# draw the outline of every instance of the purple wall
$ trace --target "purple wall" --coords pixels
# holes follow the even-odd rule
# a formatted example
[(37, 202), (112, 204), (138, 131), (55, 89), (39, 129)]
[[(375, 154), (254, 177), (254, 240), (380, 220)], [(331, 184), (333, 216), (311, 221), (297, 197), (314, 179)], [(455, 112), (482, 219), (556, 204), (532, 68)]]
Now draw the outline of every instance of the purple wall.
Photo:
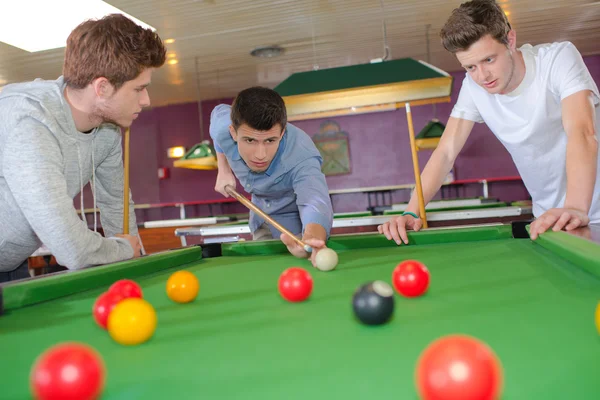
[[(349, 136), (352, 173), (348, 175), (331, 176), (327, 178), (330, 189), (396, 185), (415, 182), (408, 133), (407, 117), (404, 108), (395, 111), (333, 118)], [(515, 166), (506, 150), (484, 125), (477, 125), (465, 146), (455, 165), (454, 173), (455, 179), (484, 178), (518, 175)], [(443, 124), (447, 120), (459, 91), (462, 78), (456, 78), (464, 74), (456, 73), (453, 88), (452, 103), (437, 104), (435, 112), (432, 105), (411, 107), (414, 127), (417, 134), (435, 115)], [(367, 196), (360, 194), (333, 195), (334, 210), (338, 212), (365, 210), (368, 204)], [(522, 184), (512, 185), (510, 192), (502, 188), (505, 183), (491, 184), (490, 195), (508, 201), (528, 198)], [(324, 120), (297, 121), (295, 124), (311, 135), (319, 132), (320, 125)], [(461, 197), (482, 196), (481, 185), (469, 185), (458, 191)], [(393, 202), (407, 202), (410, 197), (410, 190), (394, 191)], [(433, 151), (420, 151), (419, 156), (419, 165), (422, 171)], [(440, 198), (441, 192), (435, 197)]]
[[(173, 161), (167, 158), (167, 148), (182, 145), (188, 148), (201, 140), (200, 125), (197, 102), (150, 109), (142, 113), (131, 128), (131, 187), (136, 204), (221, 199), (221, 195), (213, 191), (217, 171), (202, 171), (173, 168)], [(349, 136), (352, 174), (328, 177), (328, 183), (331, 189), (394, 185), (414, 182), (405, 110), (333, 118)], [(477, 124), (455, 164), (455, 179), (483, 178), (519, 175), (509, 154), (484, 124)], [(490, 196), (506, 201), (526, 199), (528, 195), (521, 182), (495, 183), (490, 185)], [(364, 210), (367, 206), (367, 196), (363, 194), (333, 195), (335, 212)], [(460, 89), (464, 72), (452, 73), (455, 79), (451, 103), (437, 105), (437, 116), (442, 123), (446, 122)], [(417, 133), (434, 115), (432, 105), (412, 108), (414, 126)], [(137, 212), (139, 218), (144, 220), (178, 218), (179, 212), (176, 208), (152, 211)], [(210, 139), (208, 128), (211, 110), (219, 103), (230, 103), (232, 99), (222, 99), (202, 102), (204, 138)], [(584, 58), (596, 82), (600, 82), (600, 55)], [(311, 135), (318, 133), (320, 125), (324, 120), (309, 120), (294, 123)], [(468, 185), (459, 191), (460, 197), (481, 196), (480, 185)], [(213, 209), (215, 213), (246, 212), (245, 208), (236, 204)], [(208, 215), (208, 207), (187, 208), (188, 217)], [(157, 167), (169, 167), (170, 177), (165, 180), (158, 180)], [(397, 191), (393, 197), (394, 202), (408, 201), (409, 191)], [(431, 153), (426, 150), (419, 155), (420, 168), (424, 167)], [(86, 187), (86, 207), (91, 207), (91, 195)], [(453, 189), (452, 196), (457, 195)]]
[[(191, 170), (173, 167), (173, 160), (167, 157), (167, 148), (183, 145), (188, 150), (203, 139), (199, 129), (200, 125), (198, 103), (188, 103), (156, 108), (142, 113), (132, 127), (131, 164), (139, 164), (136, 169), (141, 176), (151, 176), (150, 182), (146, 179), (137, 180), (138, 176), (131, 170), (131, 189), (136, 203), (166, 203), (223, 199), (222, 195), (214, 191), (216, 171)], [(245, 208), (237, 204), (214, 206), (211, 211), (208, 206), (186, 206), (186, 217), (208, 216), (211, 212), (220, 214), (225, 213), (248, 212)], [(170, 207), (160, 210), (149, 210), (137, 213), (142, 220), (179, 218), (179, 209)], [(203, 102), (202, 107), (204, 134), (204, 139), (209, 139), (209, 124), (211, 111), (221, 100)], [(157, 170), (161, 166), (169, 169), (169, 178), (158, 180)], [(133, 138), (135, 134), (138, 146), (134, 146)]]

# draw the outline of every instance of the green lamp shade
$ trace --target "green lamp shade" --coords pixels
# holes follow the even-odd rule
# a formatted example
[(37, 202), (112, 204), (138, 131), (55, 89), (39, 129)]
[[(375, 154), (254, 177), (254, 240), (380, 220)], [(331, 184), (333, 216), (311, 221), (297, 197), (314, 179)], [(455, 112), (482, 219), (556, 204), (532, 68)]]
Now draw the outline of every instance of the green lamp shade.
[(274, 88), (283, 98), (287, 107), (288, 120), (292, 121), (328, 117), (393, 110), (404, 107), (405, 103), (413, 105), (433, 104), (450, 101), (453, 79), (451, 75), (427, 63), (409, 58), (395, 60), (294, 73)]
[(432, 119), (415, 137), (415, 143), (418, 151), (428, 149), (432, 149), (436, 148), (445, 129), (445, 125), (436, 119)]
[(209, 141), (204, 141), (195, 145), (180, 159), (174, 162), (174, 167), (203, 170), (213, 170), (217, 169), (216, 151)]

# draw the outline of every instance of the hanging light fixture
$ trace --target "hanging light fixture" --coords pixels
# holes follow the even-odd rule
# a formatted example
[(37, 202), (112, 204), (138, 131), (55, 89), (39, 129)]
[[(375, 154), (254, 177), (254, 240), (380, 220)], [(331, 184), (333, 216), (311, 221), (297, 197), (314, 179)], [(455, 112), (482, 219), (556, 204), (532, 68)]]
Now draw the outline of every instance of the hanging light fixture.
[(201, 142), (195, 145), (181, 158), (175, 161), (174, 162), (174, 167), (201, 170), (218, 170), (217, 163), (216, 152), (210, 141), (204, 139), (204, 129), (202, 107), (202, 102), (200, 94), (200, 89), (198, 67), (198, 56), (195, 59), (196, 76), (198, 99), (198, 107), (200, 133)]
[(174, 162), (174, 167), (183, 168), (202, 170), (212, 170), (217, 169), (216, 151), (210, 142), (205, 140), (195, 145), (181, 158), (175, 161)]
[[(417, 151), (436, 148), (445, 129), (445, 125), (441, 123), (437, 117), (436, 103), (432, 104), (433, 112), (433, 117), (415, 137), (415, 143)], [(426, 37), (427, 59), (427, 63), (430, 63), (430, 49), (429, 30), (432, 25), (427, 24), (425, 29)]]
[[(370, 63), (324, 69), (313, 67), (313, 70), (293, 74), (276, 86), (275, 90), (283, 97), (286, 105), (288, 120), (292, 121), (395, 110), (409, 104), (413, 106), (449, 102), (453, 83), (452, 76), (427, 62), (408, 58), (391, 60), (391, 51), (387, 41), (384, 1), (380, 0), (383, 38), (383, 57), (372, 59)], [(313, 25), (313, 63), (316, 67), (316, 53), (314, 29)]]

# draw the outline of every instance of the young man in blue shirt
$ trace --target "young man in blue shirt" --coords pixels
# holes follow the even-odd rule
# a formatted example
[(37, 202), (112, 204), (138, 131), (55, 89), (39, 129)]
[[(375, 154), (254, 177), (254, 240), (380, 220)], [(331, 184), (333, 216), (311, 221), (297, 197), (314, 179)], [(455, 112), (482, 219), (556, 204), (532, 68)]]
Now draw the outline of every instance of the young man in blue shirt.
[(221, 104), (211, 113), (210, 134), (214, 142), (218, 163), (218, 172), (215, 190), (228, 198), (225, 186), (236, 187), (236, 177), (247, 192), (252, 194), (252, 202), (295, 235), (302, 235), (302, 240), (314, 249), (310, 255), (289, 237), (270, 226), (259, 216), (250, 211), (250, 227), (254, 240), (280, 238), (294, 256), (301, 258), (311, 258), (313, 265), (317, 251), (324, 247), (332, 226), (333, 212), (325, 177), (321, 170), (322, 158), (312, 140), (305, 132), (288, 123), (284, 101), (278, 93), (268, 88), (252, 87), (239, 93), (231, 106)]

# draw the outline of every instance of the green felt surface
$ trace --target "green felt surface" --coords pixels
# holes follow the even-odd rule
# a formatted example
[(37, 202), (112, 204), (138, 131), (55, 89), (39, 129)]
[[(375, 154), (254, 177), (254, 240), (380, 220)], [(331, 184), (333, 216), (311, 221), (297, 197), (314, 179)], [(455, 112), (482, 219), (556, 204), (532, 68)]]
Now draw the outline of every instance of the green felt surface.
[[(600, 342), (593, 318), (600, 292), (600, 276), (568, 252), (572, 250), (594, 256), (598, 246), (559, 232), (542, 235), (543, 240), (511, 239), (509, 226), (484, 228), (444, 229), (411, 233), (411, 245), (398, 247), (377, 235), (367, 234), (333, 237), (331, 247), (337, 249), (341, 262), (336, 270), (328, 273), (316, 271), (307, 261), (292, 258), (273, 242), (263, 244), (263, 254), (247, 255), (251, 242), (224, 245), (224, 256), (187, 262), (180, 257), (181, 264), (163, 257), (155, 262), (171, 269), (153, 271), (137, 279), (158, 314), (158, 327), (151, 341), (136, 347), (121, 347), (92, 322), (91, 306), (107, 285), (32, 306), (11, 310), (0, 318), (0, 364), (1, 398), (29, 399), (28, 376), (33, 361), (46, 348), (61, 341), (74, 340), (88, 343), (100, 351), (109, 370), (103, 399), (348, 399), (381, 398), (416, 399), (414, 372), (418, 355), (433, 340), (447, 334), (462, 333), (473, 335), (488, 343), (500, 357), (505, 371), (504, 399), (597, 399), (600, 388), (598, 377)], [(413, 300), (397, 296), (393, 321), (380, 327), (363, 326), (354, 319), (351, 309), (352, 292), (362, 283), (378, 279), (390, 282), (392, 270), (402, 260), (417, 259), (427, 264), (431, 273), (431, 288), (425, 296)], [(277, 278), (289, 266), (302, 266), (312, 273), (315, 288), (308, 302), (289, 305), (277, 294)], [(173, 304), (165, 295), (165, 283), (170, 273), (183, 268), (193, 272), (202, 282), (199, 297), (189, 305)]]

